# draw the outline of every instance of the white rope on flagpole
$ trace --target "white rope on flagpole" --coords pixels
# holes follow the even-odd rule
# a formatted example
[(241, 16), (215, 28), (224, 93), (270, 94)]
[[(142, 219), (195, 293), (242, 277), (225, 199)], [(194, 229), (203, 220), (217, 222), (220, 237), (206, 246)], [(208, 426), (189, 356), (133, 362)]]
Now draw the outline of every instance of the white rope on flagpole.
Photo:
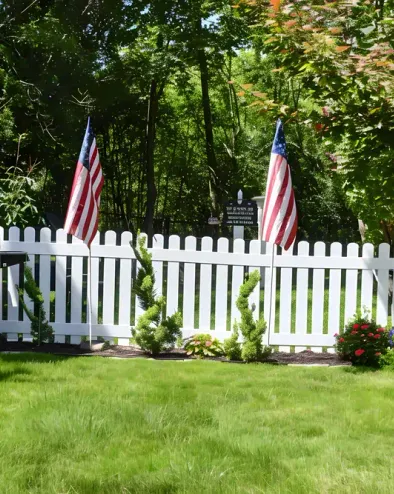
[[(270, 337), (272, 325), (272, 306), (274, 302), (275, 304), (276, 298), (276, 289), (274, 292), (274, 260), (275, 256), (276, 246), (275, 244), (272, 244), (272, 251), (270, 269), (270, 285), (269, 302), (268, 321), (267, 342), (267, 346), (271, 345), (270, 344)], [(275, 298), (273, 294), (273, 293), (275, 293)]]
[(87, 283), (87, 314), (89, 330), (89, 345), (91, 349), (92, 343), (92, 297), (91, 274), (91, 250), (89, 246), (88, 264)]

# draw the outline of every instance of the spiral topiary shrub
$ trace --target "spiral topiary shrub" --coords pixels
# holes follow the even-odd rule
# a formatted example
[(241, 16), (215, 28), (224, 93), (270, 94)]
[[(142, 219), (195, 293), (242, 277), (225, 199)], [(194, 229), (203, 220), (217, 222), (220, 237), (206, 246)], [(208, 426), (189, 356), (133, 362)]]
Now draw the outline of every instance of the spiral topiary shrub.
[(245, 281), (240, 288), (240, 293), (236, 305), (241, 315), (241, 321), (239, 325), (236, 323), (234, 327), (235, 332), (241, 331), (244, 341), (242, 345), (241, 358), (247, 362), (253, 362), (260, 361), (271, 353), (271, 348), (263, 346), (262, 338), (266, 330), (266, 324), (263, 318), (255, 320), (253, 316), (253, 311), (249, 307), (249, 297), (261, 279), (259, 272), (256, 270), (251, 273), (246, 275)]
[(137, 247), (130, 243), (130, 244), (140, 265), (140, 268), (133, 286), (133, 293), (138, 296), (141, 308), (145, 311), (138, 319), (136, 326), (131, 330), (134, 342), (143, 350), (153, 355), (157, 355), (162, 351), (168, 349), (173, 348), (177, 339), (181, 337), (182, 314), (178, 312), (163, 319), (163, 310), (165, 306), (165, 297), (157, 297), (154, 287), (155, 279), (152, 258), (145, 246), (146, 241), (146, 237), (138, 237)]

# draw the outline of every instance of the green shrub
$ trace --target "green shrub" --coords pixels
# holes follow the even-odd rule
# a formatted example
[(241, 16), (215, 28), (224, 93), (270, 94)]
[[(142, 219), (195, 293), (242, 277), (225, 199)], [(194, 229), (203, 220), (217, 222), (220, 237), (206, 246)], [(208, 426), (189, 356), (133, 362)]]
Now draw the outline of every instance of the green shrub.
[(388, 342), (388, 334), (387, 330), (379, 326), (376, 322), (359, 314), (349, 321), (343, 333), (334, 335), (336, 338), (336, 349), (338, 354), (344, 359), (350, 361), (356, 365), (375, 366), (379, 366), (382, 355), (387, 354)]
[(386, 368), (390, 370), (394, 371), (394, 349), (390, 349), (387, 353), (382, 354), (379, 359), (379, 366), (383, 368)]
[(239, 327), (244, 339), (241, 355), (243, 361), (250, 362), (260, 361), (271, 353), (271, 349), (268, 347), (263, 347), (262, 338), (266, 330), (266, 325), (264, 319), (261, 318), (256, 321), (253, 316), (253, 312), (249, 307), (249, 297), (257, 285), (260, 281), (260, 275), (258, 270), (256, 270), (251, 273), (247, 274), (244, 282), (240, 289), (240, 293), (236, 303), (236, 305), (241, 315), (241, 320)]
[(234, 330), (232, 336), (224, 341), (224, 351), (225, 355), (229, 360), (234, 361), (240, 361), (242, 358), (242, 349), (241, 344), (238, 340), (239, 336), (239, 333), (237, 324), (234, 324)]
[(139, 318), (136, 325), (132, 330), (133, 341), (145, 351), (155, 356), (165, 349), (173, 348), (176, 341), (181, 335), (182, 315), (178, 312), (164, 319), (163, 318), (163, 311), (165, 304), (165, 297), (157, 297), (154, 289), (155, 279), (152, 261), (152, 257), (145, 247), (146, 237), (139, 237), (137, 246), (130, 244), (140, 265), (140, 268), (133, 286), (133, 293), (138, 296), (141, 307), (145, 312)]
[(224, 353), (222, 344), (220, 343), (218, 339), (212, 339), (212, 336), (208, 334), (196, 334), (188, 340), (185, 344), (185, 348), (188, 356), (195, 356), (199, 358), (210, 357), (218, 357), (223, 355)]
[[(33, 343), (40, 345), (44, 342), (50, 342), (53, 338), (53, 329), (47, 319), (44, 307), (44, 299), (42, 293), (39, 288), (34, 279), (31, 268), (25, 265), (24, 275), (25, 283), (24, 290), (20, 288), (17, 286), (20, 302), (26, 314), (31, 322), (31, 334), (33, 338)], [(27, 306), (24, 300), (24, 291), (25, 290), (27, 294), (34, 304), (34, 313)]]

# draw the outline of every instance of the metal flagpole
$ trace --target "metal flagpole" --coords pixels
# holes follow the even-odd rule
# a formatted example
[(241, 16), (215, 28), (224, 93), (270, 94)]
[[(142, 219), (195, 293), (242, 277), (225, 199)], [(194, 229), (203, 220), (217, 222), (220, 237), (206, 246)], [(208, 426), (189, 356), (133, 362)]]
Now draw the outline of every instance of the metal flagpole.
[(92, 343), (92, 298), (91, 275), (91, 248), (89, 247), (88, 263), (87, 284), (87, 306), (88, 304), (87, 310), (87, 314), (89, 330), (89, 345), (91, 349)]
[[(272, 323), (271, 318), (272, 320), (272, 306), (275, 301), (276, 297), (273, 296), (274, 290), (274, 260), (275, 256), (276, 246), (275, 244), (272, 244), (272, 253), (271, 257), (270, 274), (271, 279), (270, 280), (270, 291), (269, 310), (268, 324), (267, 339), (267, 346), (271, 345), (270, 344), (270, 336)], [(275, 291), (275, 296), (276, 294), (276, 289)]]

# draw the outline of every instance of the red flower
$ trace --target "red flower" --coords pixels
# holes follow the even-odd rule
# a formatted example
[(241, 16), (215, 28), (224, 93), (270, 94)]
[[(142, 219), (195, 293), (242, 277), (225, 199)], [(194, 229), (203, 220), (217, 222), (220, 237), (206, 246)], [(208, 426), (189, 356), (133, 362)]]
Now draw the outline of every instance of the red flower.
[(374, 334), (373, 333), (369, 333), (368, 336), (369, 337), (374, 337)]
[(360, 327), (360, 325), (358, 324), (354, 324), (353, 327), (353, 329), (359, 329)]
[(344, 342), (345, 340), (342, 336), (339, 340), (340, 343)]
[(363, 349), (359, 349), (355, 351), (355, 355), (357, 356), (361, 356), (364, 352), (365, 354), (365, 350)]
[(212, 341), (206, 341), (205, 345), (206, 347), (210, 347), (212, 345)]
[(375, 354), (376, 356), (380, 356), (381, 354), (381, 352), (376, 352)]
[(377, 332), (381, 333), (385, 332), (385, 329), (383, 328), (379, 328), (378, 327)]
[(376, 339), (378, 339), (382, 336), (379, 334), (375, 334), (374, 337)]
[(357, 334), (359, 333), (355, 330), (350, 333), (351, 334)]
[(365, 324), (361, 326), (361, 330), (362, 328), (364, 330), (369, 328), (369, 324)]
[(364, 337), (365, 335), (366, 334), (361, 334), (361, 337)]
[(338, 335), (338, 333), (336, 333), (332, 336), (337, 337)]

